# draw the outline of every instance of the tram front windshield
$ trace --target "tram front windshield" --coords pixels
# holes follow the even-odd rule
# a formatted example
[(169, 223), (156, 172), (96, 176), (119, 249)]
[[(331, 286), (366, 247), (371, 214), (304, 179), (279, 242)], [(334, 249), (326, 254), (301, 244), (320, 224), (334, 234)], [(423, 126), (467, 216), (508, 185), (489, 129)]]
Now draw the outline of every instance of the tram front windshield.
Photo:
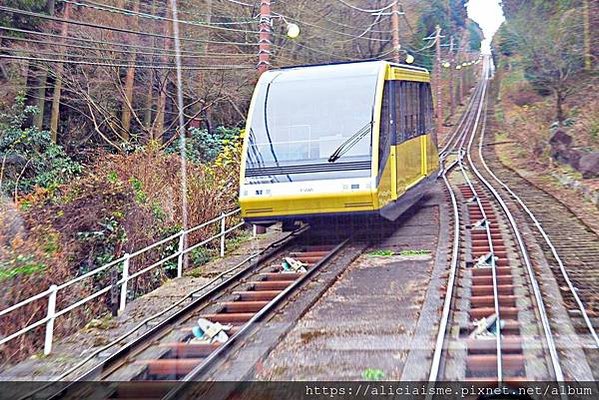
[[(372, 140), (372, 124), (378, 74), (380, 70), (380, 64), (376, 63), (356, 64), (315, 67), (271, 72), (260, 83), (251, 116), (246, 171), (269, 169), (269, 175), (276, 175), (278, 170), (285, 176), (321, 173), (325, 178), (334, 176), (330, 172), (338, 169), (353, 170), (345, 176), (369, 176)], [(343, 155), (334, 162), (330, 162), (330, 156), (343, 146)], [(335, 169), (334, 164), (347, 165)], [(311, 166), (309, 172), (301, 167)], [(359, 132), (365, 133), (357, 136), (359, 140), (354, 140)], [(346, 167), (351, 164), (356, 168)]]

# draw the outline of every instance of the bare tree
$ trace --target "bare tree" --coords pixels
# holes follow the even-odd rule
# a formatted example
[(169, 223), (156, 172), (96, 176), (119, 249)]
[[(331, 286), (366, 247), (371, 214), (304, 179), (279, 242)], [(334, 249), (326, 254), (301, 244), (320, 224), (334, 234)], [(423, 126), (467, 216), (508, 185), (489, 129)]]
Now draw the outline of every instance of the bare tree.
[(563, 13), (537, 13), (532, 9), (522, 8), (507, 25), (508, 40), (521, 56), (521, 61), (527, 78), (537, 89), (553, 94), (555, 101), (555, 118), (561, 124), (564, 119), (564, 102), (571, 93), (575, 79), (575, 74), (583, 69), (583, 45), (580, 33), (582, 26), (582, 15), (579, 9), (572, 9)]

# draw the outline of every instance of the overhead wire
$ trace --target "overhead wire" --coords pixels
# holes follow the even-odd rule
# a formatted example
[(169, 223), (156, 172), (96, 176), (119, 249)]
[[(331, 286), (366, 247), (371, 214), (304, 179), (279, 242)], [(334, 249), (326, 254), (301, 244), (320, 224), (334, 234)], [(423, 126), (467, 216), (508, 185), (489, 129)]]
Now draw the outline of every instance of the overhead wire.
[[(390, 39), (372, 38), (366, 37), (364, 36), (370, 32), (374, 33), (373, 28), (384, 20), (383, 13), (373, 14), (376, 18), (368, 27), (359, 34), (355, 35), (344, 32), (337, 31), (332, 29), (323, 27), (315, 24), (309, 23), (298, 18), (292, 17), (278, 13), (274, 14), (284, 19), (299, 23), (303, 25), (312, 26), (318, 29), (350, 37), (350, 39), (333, 41), (333, 43), (344, 43), (360, 39), (372, 42), (377, 42), (386, 44), (390, 43)], [(333, 58), (351, 61), (359, 60), (356, 58), (349, 57), (322, 50), (295, 42), (297, 46), (319, 54), (325, 55)], [(383, 11), (394, 5), (394, 3), (389, 4), (389, 5), (376, 10), (370, 10), (376, 12)], [(272, 36), (280, 36), (275, 31)], [(286, 49), (281, 46), (276, 46), (281, 49)], [(379, 31), (386, 33), (392, 31)], [(378, 55), (379, 58), (384, 55)], [(361, 9), (358, 11), (366, 11)], [(389, 53), (393, 51), (392, 49)]]
[[(96, 66), (126, 68), (128, 67), (152, 69), (175, 70), (176, 66), (141, 64), (127, 64), (103, 63), (83, 61), (76, 60), (54, 59), (35, 57), (27, 57), (4, 54), (0, 54), (0, 58), (7, 59), (22, 60), (55, 63)], [(210, 66), (182, 66), (181, 70), (230, 70), (255, 69), (255, 65), (248, 66), (240, 65), (215, 65)]]
[[(202, 27), (221, 29), (227, 31), (257, 34), (255, 31), (210, 26), (212, 23), (207, 24), (190, 21), (177, 20), (146, 13), (136, 12), (126, 9), (102, 4), (88, 0), (59, 0), (64, 2), (99, 9), (104, 11), (115, 12), (129, 16), (139, 16), (145, 18), (174, 22)], [(368, 10), (353, 6), (345, 1), (339, 1), (345, 5), (360, 12), (367, 12), (376, 16), (376, 20), (358, 35), (338, 31), (307, 22), (297, 18), (275, 14), (290, 20), (351, 38), (352, 39), (337, 41), (344, 42), (360, 39), (384, 43), (388, 44), (389, 40), (364, 37), (369, 32), (388, 32), (386, 31), (375, 31), (371, 29), (382, 21), (383, 12), (395, 4), (393, 3), (378, 9)], [(172, 36), (153, 33), (137, 31), (110, 26), (89, 23), (82, 21), (68, 20), (51, 16), (8, 7), (0, 6), (0, 10), (12, 12), (23, 15), (42, 18), (94, 28), (111, 30), (119, 32), (169, 39), (174, 39)], [(311, 52), (330, 57), (343, 60), (357, 60), (357, 58), (350, 57), (319, 49), (300, 43), (295, 42), (297, 46)], [(109, 44), (131, 48), (153, 49), (164, 55), (164, 49), (154, 47), (138, 46), (116, 42), (94, 41), (84, 38), (78, 38), (66, 37), (67, 40), (79, 40), (91, 43)], [(203, 40), (182, 38), (182, 40), (190, 42), (257, 46), (257, 43), (240, 43), (225, 41)], [(217, 57), (240, 57), (251, 56), (246, 53), (234, 54), (221, 54), (197, 56), (187, 56), (188, 58)], [(69, 47), (93, 50), (105, 50), (97, 48), (88, 48), (83, 46), (61, 44)], [(57, 43), (51, 43), (26, 39), (21, 40), (35, 43), (53, 45), (62, 45)], [(26, 33), (50, 36), (50, 34), (32, 31)], [(139, 52), (138, 55), (144, 55), (158, 56), (158, 54), (143, 52)], [(72, 62), (68, 60), (52, 59), (53, 62)], [(293, 61), (287, 57), (277, 54), (278, 58)], [(286, 50), (284, 46), (272, 45), (281, 50)], [(244, 3), (240, 5), (255, 7), (255, 5)], [(112, 51), (124, 54), (130, 53), (127, 51)], [(386, 52), (378, 56), (380, 57), (393, 51)], [(273, 32), (273, 36), (278, 36), (277, 32)], [(237, 4), (242, 2), (228, 1)], [(154, 65), (158, 68), (163, 66)], [(28, 51), (17, 49), (17, 51)], [(349, 25), (339, 24), (349, 27)], [(113, 65), (109, 63), (102, 64)], [(192, 54), (196, 53), (186, 52)]]
[[(169, 35), (165, 35), (149, 32), (139, 31), (116, 27), (73, 20), (56, 17), (44, 14), (27, 11), (4, 6), (0, 6), (0, 11), (5, 11), (17, 14), (46, 19), (54, 21), (99, 29), (109, 30), (117, 32), (133, 34), (153, 37), (172, 40), (175, 40), (175, 37)], [(258, 43), (239, 42), (221, 41), (185, 38), (180, 38), (180, 40), (190, 42), (203, 44), (208, 43), (227, 45), (248, 46), (258, 46)]]
[[(333, 53), (318, 49), (312, 47), (298, 42), (293, 43), (299, 47), (315, 53), (324, 54), (322, 55), (332, 56), (333, 58), (342, 59), (349, 61), (351, 61), (356, 60), (349, 57)], [(272, 45), (273, 47), (282, 49), (287, 51), (290, 49), (285, 48), (285, 47), (273, 44)], [(282, 36), (275, 33), (273, 33), (273, 36)]]
[[(179, 14), (186, 15), (190, 16), (195, 18), (199, 16), (202, 16), (210, 18), (223, 19), (237, 19), (241, 21), (217, 22), (209, 22), (213, 25), (237, 25), (255, 23), (255, 21), (252, 17), (245, 17), (235, 16), (229, 15), (217, 14), (213, 12), (207, 13), (200, 12), (195, 10), (192, 12), (183, 10), (178, 12)], [(169, 7), (158, 4), (147, 4), (141, 3), (144, 7), (148, 7), (154, 11), (162, 11), (166, 13)], [(214, 11), (215, 7), (214, 3), (211, 9)], [(252, 18), (250, 21), (248, 18)]]
[[(350, 25), (335, 21), (326, 17), (326, 16), (315, 13), (319, 18), (325, 21), (344, 28), (351, 29), (360, 29), (354, 25)], [(303, 12), (305, 10), (302, 10), (293, 3), (289, 2), (285, 4), (286, 8), (290, 6), (299, 12)], [(379, 33), (384, 34), (391, 33), (393, 30), (372, 30), (373, 33)], [(336, 33), (340, 34), (344, 34), (344, 32), (337, 31), (329, 28), (325, 28), (321, 27), (323, 30), (327, 30)], [(306, 22), (298, 19), (294, 17), (290, 17), (301, 23), (306, 25)]]
[(379, 9), (363, 9), (354, 5), (350, 4), (343, 0), (335, 0), (337, 1), (352, 9), (362, 12), (370, 13), (372, 14), (376, 13), (380, 13), (387, 10), (397, 4), (398, 4), (398, 1), (394, 0), (389, 4)]
[[(363, 32), (359, 35), (355, 35), (348, 33), (335, 30), (311, 23), (301, 20), (296, 17), (292, 17), (278, 13), (274, 15), (282, 17), (287, 20), (298, 23), (303, 26), (309, 26), (329, 32), (344, 36), (351, 37), (346, 41), (359, 40), (357, 39), (376, 41), (384, 41), (386, 40), (375, 38), (371, 38), (363, 37), (367, 32)], [(377, 24), (381, 22), (381, 20), (379, 20), (372, 25), (366, 30), (372, 32), (371, 28)]]
[[(155, 37), (173, 39), (169, 36), (151, 33), (127, 30), (121, 28), (87, 23), (78, 21), (68, 20), (68, 21), (61, 18), (51, 17), (43, 14), (39, 14), (22, 10), (12, 9), (0, 6), (0, 9), (37, 17), (47, 18), (64, 22), (93, 27), (93, 28), (108, 29), (123, 32), (150, 36)], [(320, 29), (325, 29), (339, 34), (351, 36), (353, 39), (347, 40), (360, 39), (382, 42), (387, 42), (387, 40), (375, 38), (368, 38), (364, 37), (381, 19), (381, 15), (378, 15), (376, 20), (363, 32), (357, 36), (341, 32), (335, 31), (312, 24), (307, 23), (298, 19), (292, 18), (298, 22), (308, 24)], [(127, 15), (137, 14), (147, 18), (153, 18), (177, 22), (189, 23), (193, 25), (204, 26), (204, 24), (196, 24), (192, 22), (184, 21), (176, 21), (170, 18), (154, 16), (150, 14), (140, 13), (134, 13), (129, 10), (108, 6), (114, 10)], [(298, 44), (300, 47), (329, 56), (346, 59), (351, 59), (351, 58), (316, 49), (306, 45)], [(184, 38), (183, 40), (205, 43), (248, 45), (250, 43), (239, 43), (225, 42), (210, 40), (196, 40)], [(86, 5), (78, 1), (68, 0), (59, 0), (69, 3), (81, 5)], [(254, 31), (238, 30), (224, 28), (233, 31), (240, 31), (248, 33), (258, 33)], [(99, 3), (94, 3), (88, 0), (84, 0), (97, 5)], [(106, 11), (112, 11), (107, 8)]]
[(233, 3), (239, 5), (250, 7), (256, 7), (256, 5), (254, 5), (239, 1), (240, 0), (225, 0), (231, 3)]
[[(82, 37), (66, 36), (62, 36), (56, 33), (50, 33), (27, 30), (9, 27), (0, 26), (0, 29), (15, 32), (46, 37), (64, 39), (70, 41), (78, 41), (86, 43), (124, 47), (143, 50), (155, 50), (160, 53), (155, 55), (161, 55), (165, 53), (170, 53), (172, 51), (159, 47), (135, 45), (127, 43), (120, 42), (96, 40)], [(201, 53), (197, 51), (181, 50), (181, 54), (198, 54)], [(232, 54), (234, 53), (208, 53), (217, 56)], [(9, 38), (14, 40), (22, 38), (13, 36), (8, 37)], [(61, 45), (60, 43), (52, 42), (52, 45)], [(246, 54), (250, 55), (250, 53), (237, 53), (240, 54)], [(111, 52), (116, 50), (110, 50)]]
[(131, 16), (136, 16), (148, 19), (167, 21), (184, 25), (228, 31), (233, 32), (237, 32), (257, 34), (260, 33), (257, 31), (253, 31), (241, 29), (222, 27), (224, 26), (217, 26), (210, 24), (196, 22), (165, 17), (160, 16), (147, 13), (137, 12), (123, 8), (102, 4), (87, 0), (59, 0), (59, 1), (102, 11), (106, 11), (122, 15)]
[(356, 37), (351, 39), (341, 40), (336, 41), (333, 43), (342, 43), (352, 41), (358, 39), (364, 39), (372, 41), (387, 42), (390, 40), (386, 40), (377, 38), (368, 38), (364, 37), (374, 26), (380, 22), (381, 16), (382, 15), (377, 15), (373, 23), (366, 28), (361, 34)]
[[(0, 35), (0, 39), (4, 39), (29, 43), (42, 44), (50, 46), (56, 46), (98, 51), (124, 54), (131, 55), (164, 56), (174, 57), (176, 53), (170, 52), (165, 52), (164, 49), (154, 48), (161, 53), (151, 52), (122, 50), (110, 48), (83, 46), (74, 44), (29, 39), (25, 38), (2, 35)], [(185, 53), (180, 55), (185, 58), (234, 58), (255, 56), (254, 54), (242, 53), (229, 54), (227, 53), (216, 53), (196, 54), (198, 53), (189, 54)], [(56, 35), (59, 39), (62, 36)], [(139, 46), (136, 48), (144, 48)]]

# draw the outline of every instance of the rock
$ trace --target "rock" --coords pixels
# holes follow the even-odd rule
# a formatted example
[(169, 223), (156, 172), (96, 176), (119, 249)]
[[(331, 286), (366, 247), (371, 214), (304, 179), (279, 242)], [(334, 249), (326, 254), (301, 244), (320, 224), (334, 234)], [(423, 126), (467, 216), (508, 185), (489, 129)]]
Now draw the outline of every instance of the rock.
[(584, 153), (579, 150), (573, 149), (571, 149), (567, 151), (565, 155), (567, 159), (567, 163), (574, 168), (574, 169), (579, 170), (580, 159), (584, 156)]
[(571, 145), (573, 140), (571, 136), (569, 135), (564, 131), (560, 129), (559, 129), (555, 131), (555, 132), (551, 137), (549, 141), (552, 147), (562, 147), (569, 148)]
[(106, 336), (96, 336), (93, 340), (93, 344), (95, 347), (104, 346), (110, 342)]
[(571, 156), (570, 151), (571, 151), (570, 147), (573, 141), (572, 137), (559, 128), (551, 137), (549, 141), (551, 148), (551, 157), (558, 162), (568, 164)]
[(550, 153), (552, 158), (556, 161), (563, 164), (567, 164), (569, 159), (569, 155), (570, 149), (564, 147), (563, 145), (559, 145), (559, 147), (551, 147), (551, 149)]
[(578, 162), (579, 166), (578, 170), (581, 172), (584, 179), (588, 179), (595, 178), (599, 177), (599, 152), (593, 152), (582, 156)]
[(93, 319), (85, 325), (84, 329), (89, 331), (90, 330), (95, 329), (102, 330), (106, 330), (116, 326), (115, 322), (106, 318), (102, 318), (104, 319)]

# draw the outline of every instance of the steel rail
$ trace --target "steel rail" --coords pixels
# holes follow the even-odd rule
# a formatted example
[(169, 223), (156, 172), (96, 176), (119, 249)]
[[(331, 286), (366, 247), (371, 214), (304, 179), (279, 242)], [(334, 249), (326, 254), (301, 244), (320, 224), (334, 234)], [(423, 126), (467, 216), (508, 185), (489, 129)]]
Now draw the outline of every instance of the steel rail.
[[(485, 111), (483, 122), (483, 128), (479, 140), (478, 146), (481, 163), (489, 175), (500, 185), (505, 189), (527, 214), (531, 219), (549, 247), (553, 256), (558, 263), (561, 273), (581, 312), (586, 325), (594, 340), (597, 347), (599, 348), (599, 338), (587, 313), (583, 303), (577, 293), (577, 291), (570, 279), (567, 271), (557, 251), (550, 238), (536, 217), (521, 198), (506, 184), (492, 172), (483, 156), (482, 149), (484, 145), (484, 139), (486, 130), (487, 114)], [(485, 109), (488, 107), (485, 104)]]
[[(496, 348), (497, 378), (500, 384), (503, 380), (502, 348), (501, 339), (501, 317), (499, 309), (499, 299), (497, 275), (495, 256), (494, 248), (490, 228), (490, 222), (485, 211), (477, 191), (474, 186), (464, 167), (463, 162), (464, 152), (470, 160), (469, 147), (463, 152), (466, 139), (468, 137), (467, 133), (461, 138), (459, 150), (460, 152), (458, 159), (460, 170), (467, 184), (472, 192), (483, 218), (489, 249), (491, 256), (491, 263), (493, 290), (493, 300), (496, 319), (496, 324), (497, 330), (496, 335)], [(483, 107), (484, 100), (487, 90), (487, 82), (486, 79), (482, 81), (482, 91), (479, 104), (476, 113), (476, 117), (470, 131), (472, 132), (470, 138), (474, 136), (478, 128)], [(488, 67), (486, 62), (483, 69), (485, 72)]]
[(166, 395), (162, 397), (162, 400), (169, 400), (176, 399), (184, 388), (186, 383), (196, 381), (199, 376), (212, 366), (214, 362), (251, 328), (255, 323), (259, 321), (272, 311), (279, 303), (307, 281), (310, 277), (332, 258), (339, 253), (339, 251), (345, 247), (351, 239), (351, 237), (344, 240), (333, 249), (298, 279), (280, 293), (243, 325), (241, 329), (233, 335), (213, 352), (201, 363), (195, 367), (186, 375), (180, 381), (181, 383), (169, 391)]
[(459, 213), (456, 196), (452, 189), (445, 173), (441, 176), (450, 195), (454, 219), (454, 235), (451, 260), (450, 273), (447, 285), (447, 293), (445, 297), (439, 329), (435, 344), (435, 350), (433, 356), (429, 378), (429, 385), (437, 381), (443, 349), (451, 308), (458, 264), (459, 250), (459, 236), (460, 232), (459, 219)]
[[(450, 195), (453, 213), (455, 219), (454, 228), (454, 234), (450, 272), (447, 285), (447, 291), (444, 302), (439, 329), (437, 335), (428, 381), (429, 381), (429, 389), (434, 387), (434, 383), (438, 380), (442, 354), (451, 310), (451, 304), (453, 300), (453, 295), (459, 260), (459, 244), (460, 240), (459, 211), (456, 196), (447, 178), (447, 174), (455, 166), (461, 163), (461, 155), (448, 167), (443, 169), (440, 175), (443, 179), (446, 187)], [(465, 112), (454, 134), (458, 140), (452, 148), (454, 148), (465, 135), (473, 121), (472, 105), (481, 92), (482, 84), (479, 84), (469, 106)], [(447, 143), (445, 150), (449, 145)], [(433, 398), (428, 396), (427, 399)]]
[[(476, 99), (480, 93), (481, 85), (477, 85), (475, 92), (469, 100), (468, 105), (458, 124), (456, 128), (444, 145), (442, 149), (439, 151), (440, 159), (445, 160), (449, 152), (455, 148), (459, 139), (463, 135), (459, 135), (461, 129), (464, 123), (469, 117), (472, 108), (476, 101)], [(457, 137), (458, 140), (455, 144), (451, 145)]]
[[(544, 332), (556, 380), (559, 382), (564, 382), (563, 372), (559, 363), (559, 359), (546, 312), (539, 286), (533, 271), (529, 255), (514, 218), (502, 197), (492, 185), (482, 175), (473, 162), (471, 155), (471, 149), (475, 136), (476, 131), (474, 130), (468, 144), (467, 153), (470, 168), (484, 186), (488, 189), (498, 202), (509, 221), (524, 260), (533, 291)], [(486, 71), (483, 80), (488, 81)]]

